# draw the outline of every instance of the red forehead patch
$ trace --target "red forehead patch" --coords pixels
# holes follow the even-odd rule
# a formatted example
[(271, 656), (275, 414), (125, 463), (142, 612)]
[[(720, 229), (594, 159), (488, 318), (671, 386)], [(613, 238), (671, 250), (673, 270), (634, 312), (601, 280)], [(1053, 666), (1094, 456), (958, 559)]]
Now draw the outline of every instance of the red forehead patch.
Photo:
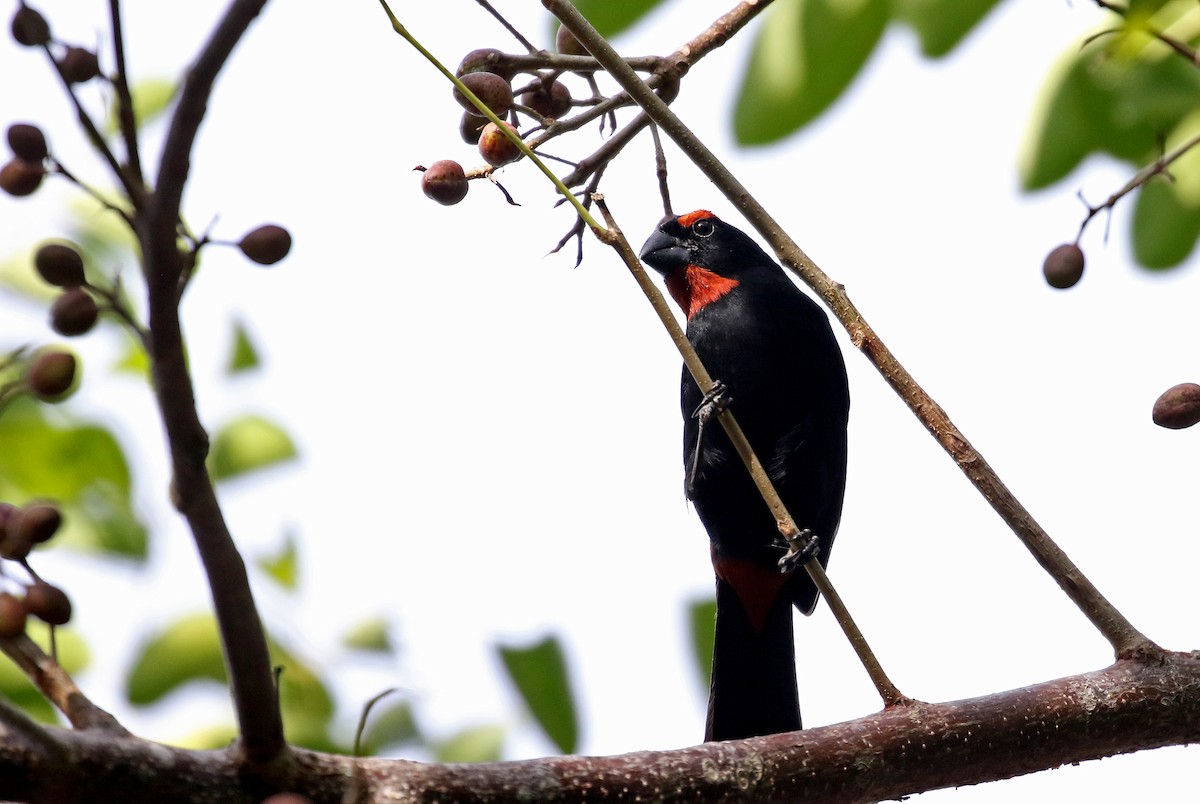
[(701, 209), (679, 216), (678, 221), (683, 228), (688, 228), (696, 222), (700, 220), (717, 217), (711, 211)]

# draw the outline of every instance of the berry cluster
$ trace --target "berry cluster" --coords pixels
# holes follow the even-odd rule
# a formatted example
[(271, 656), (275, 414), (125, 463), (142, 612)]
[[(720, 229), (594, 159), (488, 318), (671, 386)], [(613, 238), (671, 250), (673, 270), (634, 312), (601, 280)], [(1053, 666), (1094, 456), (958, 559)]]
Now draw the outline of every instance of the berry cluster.
[(24, 633), (27, 617), (31, 615), (53, 626), (63, 625), (71, 619), (72, 609), (68, 596), (59, 588), (39, 578), (28, 565), (28, 555), (34, 547), (47, 541), (57, 533), (63, 522), (61, 511), (55, 505), (44, 502), (34, 502), (20, 508), (9, 503), (0, 503), (0, 559), (22, 565), (30, 577), (29, 582), (20, 582), (3, 572), (0, 564), (0, 573), (11, 588), (0, 592), (0, 637), (10, 638)]
[[(522, 138), (539, 129), (546, 129), (565, 118), (574, 106), (595, 101), (576, 101), (567, 85), (560, 80), (563, 69), (540, 69), (534, 64), (521, 66), (521, 59), (492, 48), (472, 50), (463, 58), (456, 71), (463, 84), (499, 118), (510, 118), (503, 125)], [(453, 95), (464, 110), (459, 126), (460, 135), (466, 144), (476, 145), (480, 155), (489, 167), (470, 176), (474, 178), (488, 176), (492, 169), (520, 160), (522, 152), (498, 125), (479, 113), (475, 105), (456, 88)], [(428, 197), (444, 205), (458, 204), (468, 192), (468, 175), (459, 162), (447, 159), (437, 161), (422, 170), (421, 188)], [(587, 55), (573, 35), (560, 27), (556, 43), (558, 54), (572, 56)], [(532, 121), (532, 127), (522, 135), (518, 127), (522, 117)], [(528, 78), (528, 82), (514, 91), (513, 80), (523, 75)]]

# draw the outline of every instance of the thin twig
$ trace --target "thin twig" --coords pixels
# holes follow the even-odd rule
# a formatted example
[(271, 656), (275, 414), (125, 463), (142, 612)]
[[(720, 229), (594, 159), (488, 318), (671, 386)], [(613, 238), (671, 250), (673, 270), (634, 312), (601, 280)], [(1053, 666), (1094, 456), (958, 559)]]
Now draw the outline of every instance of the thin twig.
[(523, 46), (531, 53), (535, 53), (539, 50), (510, 23), (486, 0), (476, 0), (477, 4), (484, 8), (488, 12)]
[[(116, 70), (111, 80), (116, 96), (116, 115), (126, 149), (126, 167), (131, 181), (144, 187), (145, 181), (142, 169), (138, 137), (137, 121), (135, 115), (127, 75), (126, 51), (120, 9), (120, 0), (109, 0), (110, 14)], [(134, 198), (135, 207), (140, 199)]]
[(692, 161), (711, 180), (773, 248), (782, 262), (793, 270), (820, 296), (849, 333), (852, 341), (873, 364), (1037, 560), (1110, 643), (1118, 657), (1162, 652), (1105, 598), (1049, 536), (998, 477), (996, 473), (931, 397), (922, 389), (856, 309), (842, 287), (830, 279), (785, 232), (754, 196), (667, 106), (621, 59), (567, 0), (542, 0), (544, 6), (557, 16)]

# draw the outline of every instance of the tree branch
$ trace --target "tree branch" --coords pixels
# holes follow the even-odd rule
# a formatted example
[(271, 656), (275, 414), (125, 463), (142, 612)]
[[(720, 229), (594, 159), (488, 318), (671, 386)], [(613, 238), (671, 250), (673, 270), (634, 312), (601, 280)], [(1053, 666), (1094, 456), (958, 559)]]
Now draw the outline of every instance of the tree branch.
[(125, 736), (129, 734), (111, 714), (97, 706), (85, 696), (65, 670), (26, 635), (22, 634), (14, 637), (0, 639), (0, 649), (15, 663), (37, 688), (41, 694), (63, 714), (74, 728), (83, 730), (93, 729), (117, 736)]
[(272, 773), (265, 766), (286, 757), (277, 694), (266, 639), (249, 585), (245, 566), (226, 524), (205, 465), (209, 440), (196, 411), (193, 385), (186, 364), (177, 300), (178, 281), (186, 265), (186, 256), (177, 245), (181, 198), (190, 170), (190, 155), (215, 79), (239, 40), (267, 0), (234, 0), (189, 71), (167, 133), (155, 187), (137, 221), (149, 294), (149, 332), (155, 391), (171, 453), (173, 499), (191, 529), (208, 578), (227, 663), (231, 692), (246, 759), (261, 772)]
[[(736, 802), (861, 802), (900, 798), (919, 791), (983, 783), (1121, 753), (1200, 741), (1200, 655), (1166, 652), (1160, 661), (1122, 660), (1105, 669), (997, 694), (942, 704), (912, 704), (848, 722), (791, 733), (663, 751), (640, 752), (610, 757), (566, 757), (466, 765), (426, 764), (402, 760), (362, 759), (296, 750), (292, 790), (317, 802), (370, 801), (581, 802), (585, 801)], [(81, 802), (143, 801), (259, 803), (262, 791), (248, 789), (240, 776), (237, 751), (191, 751), (134, 739), (97, 738), (93, 733), (47, 728), (48, 736), (63, 746), (88, 784), (74, 800)], [(10, 741), (0, 741), (0, 797), (24, 800), (40, 774), (37, 759)]]

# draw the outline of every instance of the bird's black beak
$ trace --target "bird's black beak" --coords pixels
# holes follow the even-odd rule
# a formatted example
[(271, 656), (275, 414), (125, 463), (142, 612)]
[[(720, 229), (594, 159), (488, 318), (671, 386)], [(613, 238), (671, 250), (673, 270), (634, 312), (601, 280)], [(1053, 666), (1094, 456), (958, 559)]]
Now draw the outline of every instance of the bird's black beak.
[(675, 239), (661, 230), (656, 230), (644, 244), (640, 253), (640, 258), (646, 263), (661, 273), (665, 275), (677, 268), (685, 266), (691, 262), (690, 252)]

